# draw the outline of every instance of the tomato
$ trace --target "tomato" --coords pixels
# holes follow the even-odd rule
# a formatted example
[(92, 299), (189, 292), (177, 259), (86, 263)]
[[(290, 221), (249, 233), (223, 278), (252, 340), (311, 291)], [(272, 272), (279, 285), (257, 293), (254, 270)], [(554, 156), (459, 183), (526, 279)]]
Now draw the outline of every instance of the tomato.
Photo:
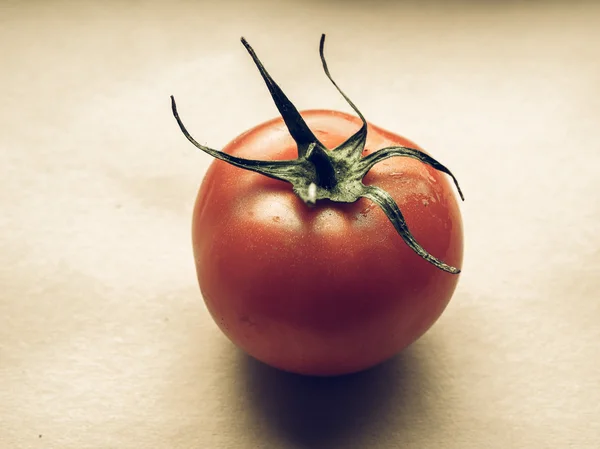
[[(463, 256), (463, 228), (458, 203), (452, 185), (443, 172), (415, 157), (390, 157), (370, 167), (361, 184), (363, 193), (374, 187), (387, 192), (402, 214), (411, 236), (431, 255), (444, 262), (433, 262), (409, 245), (377, 199), (367, 194), (356, 198), (331, 193), (337, 200), (317, 198), (323, 191), (332, 192), (337, 188), (316, 176), (320, 194), (309, 184), (306, 196), (285, 180), (233, 165), (241, 161), (292, 161), (299, 158), (302, 136), (289, 130), (290, 116), (263, 123), (242, 134), (226, 146), (219, 157), (231, 156), (231, 160), (215, 160), (210, 166), (199, 189), (193, 213), (192, 242), (199, 285), (207, 308), (221, 330), (233, 343), (258, 360), (282, 370), (303, 374), (326, 376), (345, 374), (367, 369), (390, 358), (422, 336), (442, 314), (456, 288)], [(359, 132), (363, 123), (361, 117), (330, 110), (309, 110), (295, 114), (296, 123), (304, 123), (325, 150), (325, 158)], [(357, 148), (362, 160), (386, 147), (399, 147), (417, 150), (419, 155), (427, 153), (407, 139), (369, 123), (365, 126), (366, 138)], [(345, 165), (337, 163), (332, 166), (341, 179)], [(278, 93), (271, 91), (278, 106)], [(272, 81), (267, 73), (264, 81)]]

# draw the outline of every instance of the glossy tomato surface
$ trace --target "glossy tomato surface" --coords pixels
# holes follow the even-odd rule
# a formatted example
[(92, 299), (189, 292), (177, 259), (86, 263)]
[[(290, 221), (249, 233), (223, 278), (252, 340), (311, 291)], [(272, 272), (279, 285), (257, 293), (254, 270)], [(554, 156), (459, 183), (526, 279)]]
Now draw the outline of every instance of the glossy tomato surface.
[[(308, 375), (340, 375), (369, 368), (391, 357), (413, 342), (431, 327), (446, 307), (457, 285), (458, 276), (442, 271), (418, 256), (407, 246), (378, 206), (365, 199), (349, 205), (324, 201), (310, 208), (294, 194), (290, 185), (216, 160), (209, 167), (198, 194), (193, 215), (193, 245), (199, 285), (210, 314), (229, 339), (253, 357), (279, 369)], [(394, 157), (375, 165), (364, 180), (365, 184), (377, 185), (390, 193), (399, 206), (413, 235), (427, 251), (452, 266), (461, 267), (463, 254), (462, 224), (456, 196), (447, 176), (414, 159)], [(297, 147), (281, 119), (275, 119), (244, 133), (223, 149), (227, 153), (250, 159), (275, 160), (296, 159)], [(329, 150), (343, 142), (360, 127), (359, 119), (341, 112), (314, 110), (301, 113), (314, 134)], [(364, 155), (386, 146), (401, 145), (421, 149), (410, 141), (370, 124)]]

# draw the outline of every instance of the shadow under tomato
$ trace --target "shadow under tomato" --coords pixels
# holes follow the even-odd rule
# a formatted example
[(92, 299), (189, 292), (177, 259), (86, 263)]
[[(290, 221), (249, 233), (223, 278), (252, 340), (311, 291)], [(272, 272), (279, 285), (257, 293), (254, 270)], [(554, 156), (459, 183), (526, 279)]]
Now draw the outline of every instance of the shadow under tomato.
[(369, 370), (355, 374), (330, 378), (307, 377), (283, 372), (267, 366), (244, 354), (241, 355), (241, 373), (255, 425), (269, 433), (274, 433), (297, 446), (309, 448), (330, 447), (350, 447), (364, 439), (371, 440), (373, 436), (393, 426), (395, 432), (402, 432), (402, 427), (409, 425), (412, 419), (422, 420), (429, 414), (425, 408), (427, 403), (422, 396), (423, 390), (428, 390), (426, 366), (417, 351), (426, 348), (413, 346), (389, 361)]

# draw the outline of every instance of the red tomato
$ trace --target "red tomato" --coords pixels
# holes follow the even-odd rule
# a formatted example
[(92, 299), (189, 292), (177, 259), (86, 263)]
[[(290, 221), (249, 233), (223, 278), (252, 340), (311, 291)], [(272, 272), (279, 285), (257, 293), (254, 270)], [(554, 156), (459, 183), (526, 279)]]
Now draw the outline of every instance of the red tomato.
[[(199, 283), (208, 309), (221, 329), (235, 344), (254, 357), (277, 368), (298, 373), (316, 375), (336, 375), (362, 370), (388, 359), (421, 336), (439, 318), (457, 286), (458, 276), (446, 273), (421, 258), (406, 245), (381, 209), (365, 198), (351, 204), (319, 202), (311, 209), (292, 191), (289, 184), (238, 168), (217, 160), (212, 163), (201, 186), (193, 214), (193, 245)], [(394, 157), (374, 166), (364, 180), (365, 184), (376, 185), (388, 191), (399, 205), (414, 236), (432, 254), (455, 266), (461, 266), (463, 251), (462, 223), (455, 195), (445, 175), (414, 159)], [(282, 120), (277, 118), (248, 131), (225, 147), (224, 152), (249, 159), (282, 160), (296, 158), (297, 149)], [(337, 146), (358, 129), (361, 120), (345, 113), (329, 111), (306, 111), (302, 115), (319, 140), (330, 149)], [(397, 145), (415, 147), (415, 143), (369, 124), (365, 154), (386, 146)]]
[(357, 118), (341, 112), (321, 110), (299, 113), (267, 72), (248, 43), (241, 39), (259, 70), (283, 118), (272, 120), (243, 133), (220, 152), (197, 143), (184, 127), (172, 98), (173, 113), (183, 133), (196, 147), (216, 158), (209, 168), (197, 196), (193, 217), (193, 246), (199, 284), (208, 309), (221, 330), (244, 351), (267, 364), (287, 371), (312, 375), (338, 375), (364, 370), (392, 357), (427, 331), (443, 312), (456, 287), (463, 255), (462, 225), (457, 200), (445, 173), (453, 178), (449, 170), (406, 139), (368, 123), (332, 79), (323, 54), (324, 36), (321, 37), (320, 54), (326, 75), (357, 113)]

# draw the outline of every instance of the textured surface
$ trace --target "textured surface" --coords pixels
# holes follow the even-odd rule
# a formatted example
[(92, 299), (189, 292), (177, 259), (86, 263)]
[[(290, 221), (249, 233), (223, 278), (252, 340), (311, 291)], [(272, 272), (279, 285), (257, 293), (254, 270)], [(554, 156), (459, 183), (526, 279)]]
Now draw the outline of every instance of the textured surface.
[[(419, 448), (596, 448), (600, 446), (600, 182), (600, 7), (589, 3), (533, 2), (529, 4), (423, 3), (336, 1), (287, 1), (271, 7), (262, 1), (244, 2), (0, 2), (0, 448), (45, 448)], [(241, 131), (277, 114), (262, 82), (238, 39), (244, 34), (298, 107), (348, 109), (321, 72), (317, 51), (320, 32), (328, 33), (328, 57), (332, 73), (372, 122), (408, 136), (450, 166), (460, 180), (467, 199), (463, 206), (467, 245), (464, 272), (454, 299), (441, 320), (416, 344), (388, 364), (361, 375), (335, 380), (313, 380), (286, 375), (256, 364), (234, 350), (209, 319), (196, 284), (189, 236), (192, 203), (209, 159), (186, 143), (170, 114), (168, 96), (175, 93), (188, 125), (200, 141), (219, 148)]]

